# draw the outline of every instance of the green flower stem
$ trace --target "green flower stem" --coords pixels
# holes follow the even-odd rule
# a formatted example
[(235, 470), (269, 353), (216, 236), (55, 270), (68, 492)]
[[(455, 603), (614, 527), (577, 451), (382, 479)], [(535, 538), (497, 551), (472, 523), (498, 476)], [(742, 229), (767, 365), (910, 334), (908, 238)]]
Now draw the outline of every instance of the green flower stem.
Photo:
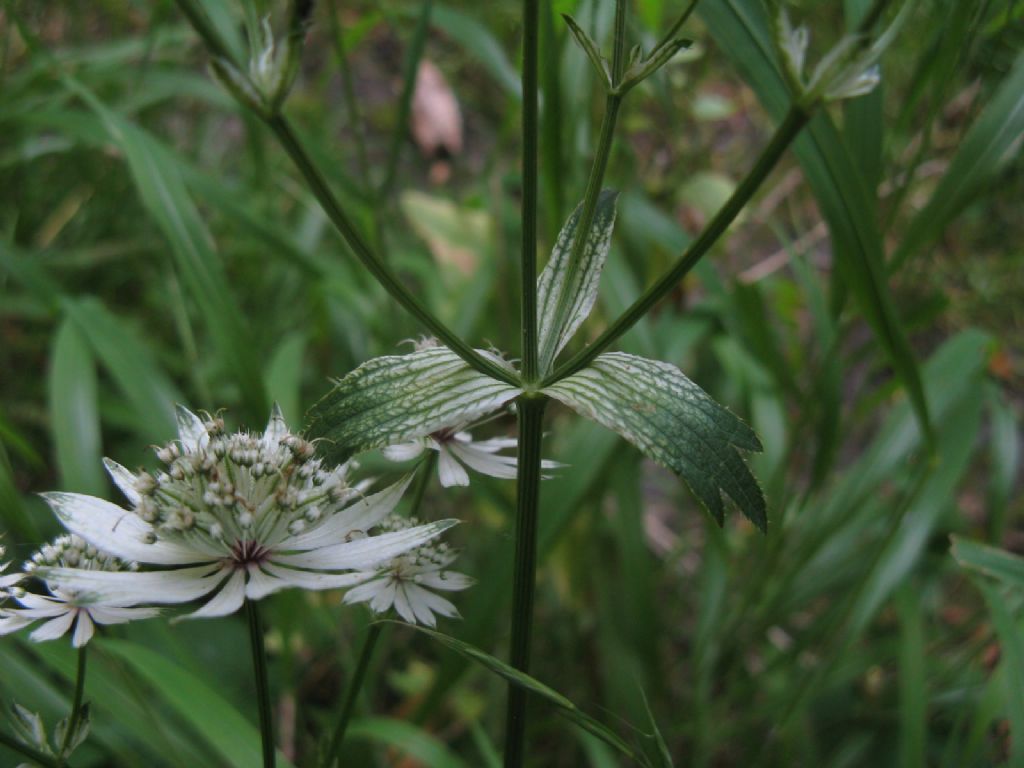
[(266, 122), (303, 176), (314, 195), (329, 218), (359, 261), (385, 289), (396, 300), (444, 344), (475, 369), (498, 380), (514, 385), (519, 385), (518, 377), (512, 372), (488, 360), (480, 355), (430, 312), (401, 282), (396, 275), (375, 256), (342, 209), (326, 181), (306, 152), (290, 124), (282, 114), (266, 117)]
[(372, 623), (368, 629), (354, 674), (347, 688), (346, 695), (339, 720), (337, 724), (326, 755), (326, 764), (331, 765), (332, 759), (340, 762), (340, 752), (351, 716), (354, 710), (356, 701), (363, 684), (369, 664), (371, 660), (384, 626), (382, 623)]
[[(541, 445), (544, 410), (547, 402), (546, 397), (524, 396), (518, 399), (519, 443), (518, 448), (517, 513), (515, 535), (515, 563), (513, 593), (512, 632), (510, 650), (510, 664), (517, 670), (529, 672), (537, 550), (537, 529), (541, 472)], [(519, 768), (523, 763), (526, 708), (526, 691), (511, 682), (508, 689), (505, 744), (505, 768)]]
[(538, 146), (539, 119), (538, 107), (539, 0), (523, 0), (524, 26), (523, 51), (522, 96), (523, 100), (522, 123), (523, 144), (522, 150), (521, 265), (521, 307), (522, 361), (523, 380), (530, 384), (538, 378), (537, 267)]
[[(475, 369), (500, 381), (514, 385), (520, 385), (518, 377), (512, 372), (481, 356), (443, 323), (408, 290), (397, 277), (374, 253), (345, 213), (323, 176), (312, 161), (286, 118), (281, 114), (261, 114), (260, 116), (276, 136), (284, 149), (301, 173), (326, 214), (356, 257), (389, 294), (444, 344)], [(231, 61), (229, 51), (201, 9), (197, 8), (191, 0), (175, 0), (178, 5), (212, 54)]]
[(789, 146), (810, 119), (810, 113), (794, 105), (789, 110), (770, 142), (763, 151), (754, 167), (696, 239), (692, 241), (676, 263), (649, 288), (589, 346), (579, 352), (542, 381), (540, 387), (549, 386), (583, 369), (637, 322), (693, 268), (718, 240), (765, 180)]
[(262, 756), (264, 768), (275, 768), (275, 752), (272, 713), (268, 677), (263, 625), (259, 609), (255, 601), (247, 599), (245, 603), (248, 622), (259, 711), (259, 721), (262, 740)]
[[(340, 762), (340, 752), (351, 716), (354, 710), (355, 704), (364, 682), (367, 670), (383, 628), (384, 623), (372, 623), (369, 628), (354, 674), (348, 686), (341, 713), (325, 757), (326, 765), (331, 765), (332, 758)], [(413, 492), (409, 516), (415, 516), (419, 510), (437, 462), (438, 454), (428, 450), (428, 454), (422, 462), (422, 473), (417, 477)]]
[(671, 27), (659, 41), (652, 50), (656, 50), (674, 40), (676, 36), (695, 9), (700, 0), (692, 0), (683, 11)]
[[(609, 92), (606, 97), (606, 103), (596, 151), (589, 175), (580, 217), (572, 244), (565, 284), (573, 284), (591, 229), (611, 150), (620, 107), (623, 99), (623, 94)], [(613, 83), (617, 85), (625, 65), (625, 29), (626, 3), (622, 0), (617, 0), (614, 32)], [(551, 333), (544, 341), (544, 345), (539, 351), (539, 360), (547, 373), (554, 361), (557, 336)], [(568, 292), (562, 292), (551, 327), (561, 328), (570, 309), (570, 296)], [(527, 382), (534, 381), (528, 377), (524, 377)]]
[(22, 743), (15, 738), (0, 731), (0, 744), (22, 755), (45, 768), (60, 768), (67, 764), (60, 763), (53, 757)]
[(363, 121), (356, 96), (353, 76), (344, 38), (344, 33), (338, 20), (337, 0), (328, 0), (327, 14), (340, 70), (341, 70), (343, 95), (355, 143), (357, 163), (362, 179), (368, 183), (370, 178), (370, 169), (363, 128)]
[(71, 711), (64, 737), (57, 756), (58, 765), (64, 765), (72, 738), (77, 728), (81, 716), (84, 693), (87, 663), (87, 645), (83, 645), (78, 650), (76, 681)]

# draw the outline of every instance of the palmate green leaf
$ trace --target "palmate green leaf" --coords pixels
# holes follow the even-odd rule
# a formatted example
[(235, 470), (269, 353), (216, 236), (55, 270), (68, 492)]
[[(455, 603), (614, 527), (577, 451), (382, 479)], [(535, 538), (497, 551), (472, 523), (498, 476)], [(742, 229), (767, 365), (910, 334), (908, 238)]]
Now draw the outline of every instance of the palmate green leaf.
[(645, 455), (682, 476), (699, 500), (721, 525), (724, 520), (723, 491), (732, 499), (747, 518), (763, 531), (767, 528), (766, 504), (761, 489), (737, 450), (760, 451), (763, 447), (754, 432), (730, 411), (717, 403), (673, 365), (622, 353), (608, 353), (598, 357), (591, 366), (543, 390), (547, 394), (586, 416), (617, 432), (640, 449)]
[(587, 732), (598, 738), (621, 753), (645, 766), (649, 765), (646, 756), (633, 748), (600, 722), (582, 712), (571, 700), (527, 674), (512, 667), (475, 646), (445, 634), (416, 625), (406, 625), (426, 635), (470, 660), (478, 663), (485, 668), (554, 706), (559, 713)]
[(542, 373), (548, 372), (557, 355), (588, 316), (596, 300), (602, 271), (608, 254), (616, 212), (617, 192), (602, 189), (597, 201), (591, 231), (587, 233), (578, 264), (571, 264), (572, 251), (582, 210), (582, 202), (574, 211), (560, 232), (548, 262), (538, 279), (537, 294), (539, 367)]
[(951, 554), (962, 567), (997, 579), (1008, 585), (1018, 589), (1024, 589), (1024, 558), (1004, 550), (957, 536), (951, 536), (952, 545)]
[[(315, 439), (322, 439), (321, 451), (331, 458), (342, 458), (356, 452), (382, 447), (425, 435), (442, 428), (466, 423), (494, 411), (519, 394), (521, 390), (491, 378), (472, 369), (454, 353), (444, 347), (432, 347), (406, 355), (378, 357), (365, 363), (337, 382), (336, 386), (310, 410), (308, 434)], [(481, 351), (495, 361), (500, 360), (486, 351)]]

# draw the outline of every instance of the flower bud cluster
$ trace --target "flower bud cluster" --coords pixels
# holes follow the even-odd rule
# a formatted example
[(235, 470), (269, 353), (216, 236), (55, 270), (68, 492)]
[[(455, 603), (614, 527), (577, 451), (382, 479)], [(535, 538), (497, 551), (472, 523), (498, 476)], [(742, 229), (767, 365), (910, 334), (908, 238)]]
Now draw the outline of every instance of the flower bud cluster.
[(40, 567), (61, 567), (100, 571), (137, 571), (137, 564), (128, 562), (102, 552), (77, 535), (68, 534), (60, 536), (37, 551), (23, 566), (24, 573), (30, 574)]
[[(395, 580), (407, 579), (416, 582), (423, 573), (440, 571), (447, 567), (456, 559), (458, 552), (443, 541), (432, 541), (396, 557), (387, 563), (382, 563), (378, 568), (382, 571), (389, 571)], [(381, 533), (397, 532), (420, 525), (422, 521), (414, 517), (404, 518), (397, 515), (390, 515), (379, 524), (378, 529)]]
[(296, 535), (337, 507), (357, 496), (359, 492), (348, 484), (348, 472), (355, 467), (352, 462), (328, 470), (316, 456), (314, 444), (286, 430), (283, 421), (275, 421), (266, 433), (254, 434), (244, 432), (225, 434), (222, 420), (207, 418), (203, 424), (206, 434), (193, 441), (172, 442), (156, 449), (156, 456), (166, 467), (154, 474), (143, 472), (136, 476), (133, 487), (139, 496), (135, 512), (154, 527), (154, 539), (203, 540), (221, 550), (238, 542), (259, 541), (270, 546), (289, 535)]

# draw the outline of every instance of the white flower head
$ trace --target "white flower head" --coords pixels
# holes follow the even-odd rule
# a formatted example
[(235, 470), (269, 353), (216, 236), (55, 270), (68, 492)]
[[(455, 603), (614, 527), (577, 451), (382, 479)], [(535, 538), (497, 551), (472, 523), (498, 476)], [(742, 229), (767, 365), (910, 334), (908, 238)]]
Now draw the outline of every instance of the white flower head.
[[(473, 579), (463, 574), (448, 570), (448, 566), (456, 559), (457, 552), (449, 548), (447, 544), (430, 542), (384, 562), (365, 572), (366, 581), (347, 592), (344, 598), (346, 604), (366, 602), (375, 613), (382, 613), (393, 607), (404, 620), (412, 624), (420, 623), (430, 627), (436, 626), (435, 613), (448, 617), (459, 617), (455, 605), (430, 590), (459, 591), (472, 585)], [(396, 532), (410, 529), (417, 521), (391, 516), (382, 524), (382, 528)]]
[[(517, 475), (517, 456), (499, 453), (506, 449), (517, 449), (517, 438), (493, 438), (476, 442), (464, 424), (454, 427), (438, 430), (425, 437), (384, 448), (382, 452), (387, 459), (397, 462), (412, 460), (421, 455), (424, 450), (438, 451), (437, 469), (443, 487), (468, 486), (470, 482), (466, 467), (488, 476), (504, 479), (514, 479)], [(554, 469), (563, 465), (549, 460), (543, 460), (541, 464), (543, 469)]]
[(130, 511), (91, 496), (67, 493), (43, 494), (65, 526), (106, 553), (148, 565), (171, 567), (144, 573), (108, 573), (69, 568), (46, 568), (43, 576), (50, 582), (135, 603), (183, 603), (202, 598), (210, 598), (192, 617), (224, 616), (239, 610), (245, 599), (256, 600), (283, 588), (329, 589), (353, 586), (363, 580), (362, 569), (421, 545), (458, 521), (446, 520), (391, 533), (367, 535), (396, 506), (409, 482), (409, 477), (367, 498), (347, 481), (351, 463), (328, 469), (315, 455), (314, 445), (289, 431), (276, 405), (264, 433), (225, 433), (222, 420), (207, 417), (205, 421), (180, 405), (177, 411), (179, 440), (157, 449), (157, 456), (166, 466), (161, 472), (134, 474), (112, 460), (104, 461), (109, 472), (132, 506)]
[[(150, 618), (158, 613), (157, 609), (127, 605), (107, 595), (95, 594), (45, 582), (50, 595), (31, 593), (19, 588), (8, 589), (8, 593), (20, 607), (0, 609), (0, 635), (8, 634), (41, 620), (46, 620), (29, 635), (33, 641), (53, 640), (63, 636), (74, 627), (72, 643), (76, 648), (85, 645), (93, 636), (96, 624), (117, 624), (139, 619)], [(32, 576), (39, 568), (67, 568), (100, 573), (126, 573), (135, 570), (136, 566), (100, 552), (77, 535), (62, 535), (38, 551), (24, 566), (25, 574), (16, 574), (19, 578)]]

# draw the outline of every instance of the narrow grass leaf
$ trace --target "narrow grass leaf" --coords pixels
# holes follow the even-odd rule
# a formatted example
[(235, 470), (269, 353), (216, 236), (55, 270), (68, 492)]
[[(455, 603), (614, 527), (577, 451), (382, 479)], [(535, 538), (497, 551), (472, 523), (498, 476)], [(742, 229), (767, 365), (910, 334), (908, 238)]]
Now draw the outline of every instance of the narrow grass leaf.
[(583, 204), (579, 204), (560, 232), (548, 262), (538, 279), (537, 293), (539, 366), (541, 374), (549, 371), (555, 358), (588, 316), (597, 298), (601, 275), (610, 245), (616, 212), (617, 193), (610, 190), (603, 190), (598, 197), (591, 230), (585, 234), (579, 262), (572, 263), (571, 258)]
[(579, 710), (573, 702), (561, 694), (532, 677), (510, 666), (473, 645), (444, 634), (418, 626), (410, 627), (424, 634), (468, 659), (477, 663), (511, 683), (543, 699), (555, 707), (558, 712), (575, 724), (623, 754), (646, 765), (646, 759), (601, 723)]
[[(152, 686), (155, 695), (167, 702), (174, 712), (193, 727), (228, 764), (237, 768), (249, 768), (260, 763), (260, 736), (258, 730), (228, 702), (205, 682), (196, 677), (162, 655), (132, 642), (116, 640), (105, 640), (100, 644), (103, 650), (123, 661)], [(277, 755), (277, 766), (284, 768), (291, 765), (281, 754)]]
[(306, 336), (298, 331), (286, 336), (278, 346), (272, 357), (264, 373), (266, 388), (272, 400), (278, 404), (288, 424), (301, 424), (300, 394), (306, 343)]
[(926, 764), (926, 745), (928, 698), (926, 682), (928, 653), (925, 645), (920, 596), (909, 582), (897, 591), (896, 606), (900, 622), (900, 655), (899, 678), (900, 702), (900, 756), (899, 765), (904, 768), (923, 768)]
[(1011, 734), (1008, 765), (1024, 765), (1024, 738), (1016, 737), (1024, 732), (1024, 631), (1019, 620), (1014, 617), (1000, 589), (996, 585), (977, 579), (976, 584), (984, 596), (999, 640), (1000, 666), (1004, 670), (1003, 687), (1005, 713), (1008, 720)]
[(487, 28), (475, 19), (447, 5), (437, 3), (433, 12), (433, 24), (440, 30), (478, 60), (485, 70), (512, 96), (521, 101), (522, 94), (519, 74), (508, 58), (501, 44)]
[(105, 493), (107, 486), (101, 463), (102, 457), (96, 364), (84, 334), (71, 319), (65, 318), (58, 327), (53, 345), (48, 383), (51, 434), (55, 447), (61, 488), (101, 496)]
[(896, 269), (908, 258), (919, 252), (941, 234), (952, 220), (986, 188), (1011, 161), (1018, 157), (1024, 130), (1024, 52), (1017, 57), (1012, 69), (962, 141), (948, 168), (923, 209), (915, 216), (891, 261), (891, 268)]
[(89, 298), (80, 300), (64, 300), (63, 309), (90, 344), (97, 359), (106, 370), (136, 413), (136, 431), (142, 438), (156, 442), (162, 442), (175, 432), (174, 403), (183, 401), (180, 394), (154, 360), (148, 344), (141, 339), (118, 317), (110, 312), (97, 300)]
[(751, 429), (727, 409), (716, 402), (673, 365), (621, 353), (608, 353), (598, 357), (591, 366), (545, 389), (545, 393), (623, 436), (650, 458), (680, 475), (705, 507), (721, 525), (724, 520), (724, 506), (721, 493), (727, 494), (749, 520), (764, 532), (767, 527), (766, 503), (760, 488), (737, 450), (761, 451), (761, 444)]
[[(918, 418), (930, 438), (930, 421), (919, 370), (909, 343), (903, 330), (887, 283), (882, 242), (872, 195), (862, 174), (827, 113), (821, 112), (813, 119), (793, 147), (828, 224), (836, 257), (837, 272), (856, 299), (860, 308), (908, 393)], [(767, 11), (758, 0), (723, 0), (700, 5), (699, 11), (716, 41), (727, 56), (734, 60), (769, 112), (778, 119), (789, 106), (790, 97), (775, 60)]]
[(1013, 588), (1024, 590), (1024, 558), (1004, 550), (955, 535), (951, 537), (951, 553), (955, 560), (963, 567), (973, 571), (996, 579)]
[(309, 416), (309, 435), (323, 440), (322, 451), (328, 456), (339, 457), (420, 437), (442, 428), (464, 424), (496, 410), (519, 394), (520, 390), (477, 372), (447, 348), (435, 347), (400, 356), (386, 356), (370, 360), (340, 380), (332, 390), (311, 409)]
[(431, 768), (467, 768), (467, 764), (435, 737), (413, 724), (403, 720), (383, 717), (370, 717), (353, 720), (349, 726), (346, 735), (348, 739), (354, 740), (365, 739), (388, 747), (421, 765)]
[(79, 95), (102, 120), (110, 137), (122, 151), (144, 206), (169, 242), (184, 283), (201, 314), (221, 358), (224, 372), (231, 376), (241, 391), (247, 407), (252, 415), (265, 413), (268, 405), (254, 347), (211, 236), (189, 194), (172, 153), (145, 130), (125, 120), (105, 106), (94, 94), (71, 78), (66, 78), (67, 86)]

